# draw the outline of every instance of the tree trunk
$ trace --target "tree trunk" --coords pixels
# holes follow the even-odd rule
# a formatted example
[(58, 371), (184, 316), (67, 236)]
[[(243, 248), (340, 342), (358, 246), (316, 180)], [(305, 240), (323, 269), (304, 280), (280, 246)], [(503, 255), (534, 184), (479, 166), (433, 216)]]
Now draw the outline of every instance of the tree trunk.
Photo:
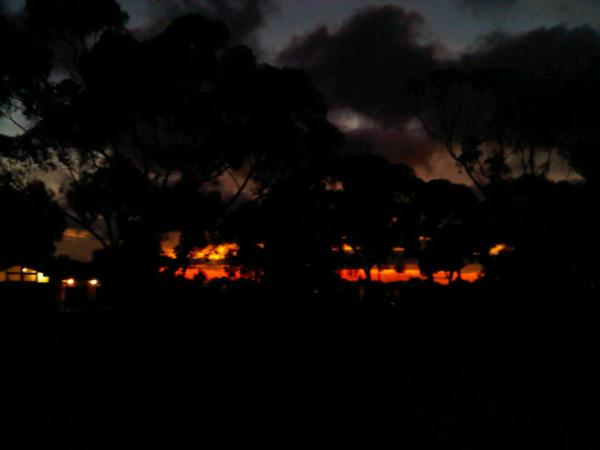
[(365, 272), (365, 278), (366, 282), (370, 284), (373, 281), (371, 272), (371, 268), (367, 266), (366, 266), (362, 268)]

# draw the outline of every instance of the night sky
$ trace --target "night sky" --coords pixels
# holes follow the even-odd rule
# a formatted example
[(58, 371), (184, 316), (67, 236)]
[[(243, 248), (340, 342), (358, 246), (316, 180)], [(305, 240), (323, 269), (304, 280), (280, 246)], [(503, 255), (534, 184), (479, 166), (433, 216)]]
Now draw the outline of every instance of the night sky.
[[(600, 0), (594, 0), (387, 0), (278, 0), (256, 1), (232, 0), (228, 1), (194, 0), (121, 0), (120, 2), (130, 15), (130, 24), (134, 27), (149, 26), (159, 17), (176, 12), (201, 8), (212, 3), (228, 3), (235, 7), (247, 3), (258, 3), (265, 21), (258, 29), (260, 44), (271, 58), (284, 48), (293, 36), (302, 35), (321, 25), (326, 25), (335, 29), (359, 9), (367, 7), (377, 8), (387, 5), (394, 5), (409, 11), (419, 12), (424, 18), (433, 38), (437, 39), (453, 50), (459, 52), (471, 46), (478, 36), (499, 29), (512, 33), (518, 33), (541, 27), (563, 24), (574, 26), (585, 24), (596, 25), (600, 17)], [(22, 6), (25, 0), (5, 0), (5, 8), (11, 12), (17, 12)]]
[[(460, 53), (473, 44), (479, 36), (500, 29), (513, 33), (561, 24), (572, 26), (587, 24), (595, 25), (600, 18), (600, 1), (596, 0), (398, 0), (394, 1), (358, 0), (275, 0), (260, 2), (264, 16), (264, 24), (258, 29), (259, 43), (271, 60), (289, 43), (292, 37), (301, 36), (319, 26), (325, 25), (335, 30), (359, 9), (368, 7), (377, 8), (388, 5), (394, 5), (409, 11), (416, 11), (424, 17), (426, 27), (431, 34), (431, 38), (439, 40), (453, 52)], [(168, 10), (193, 9), (193, 5), (210, 3), (210, 1), (190, 0), (120, 0), (123, 7), (130, 13), (132, 26), (146, 26)], [(228, 2), (232, 4), (246, 3), (242, 0)], [(180, 7), (165, 6), (179, 3)], [(162, 13), (156, 10), (163, 9)]]

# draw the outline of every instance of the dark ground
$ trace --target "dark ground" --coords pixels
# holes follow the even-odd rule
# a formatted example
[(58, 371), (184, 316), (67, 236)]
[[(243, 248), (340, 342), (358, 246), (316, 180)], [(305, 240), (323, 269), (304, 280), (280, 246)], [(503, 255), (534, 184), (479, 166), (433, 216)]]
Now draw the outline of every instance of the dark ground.
[(539, 297), (501, 293), (478, 287), (460, 287), (453, 289), (440, 288), (398, 296), (393, 307), (389, 302), (350, 303), (276, 296), (253, 300), (234, 294), (209, 294), (195, 305), (180, 303), (176, 312), (110, 312), (54, 314), (5, 313), (0, 321), (0, 339), (2, 370), (2, 440), (12, 442), (1, 448), (20, 449), (60, 448), (65, 449), (204, 448), (257, 445), (287, 448), (294, 445), (339, 447), (344, 446), (459, 449), (596, 448), (600, 445), (600, 374), (597, 368), (600, 310), (591, 298), (567, 298), (550, 290)]

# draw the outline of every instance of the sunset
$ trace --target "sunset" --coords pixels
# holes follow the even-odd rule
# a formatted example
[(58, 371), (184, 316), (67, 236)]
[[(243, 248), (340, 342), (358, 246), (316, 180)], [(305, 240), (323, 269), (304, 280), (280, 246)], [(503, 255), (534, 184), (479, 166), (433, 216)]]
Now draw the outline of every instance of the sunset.
[(600, 442), (600, 373), (594, 361), (600, 339), (599, 277), (600, 71), (600, 0), (0, 0), (0, 345), (5, 380), (1, 397), (0, 448), (10, 450), (48, 449), (327, 448), (478, 450), (513, 449), (597, 449)]
[[(222, 279), (237, 279), (241, 277), (240, 271), (230, 267), (228, 260), (236, 257), (240, 247), (234, 243), (227, 243), (216, 245), (211, 245), (201, 249), (192, 250), (191, 262), (185, 269), (181, 268), (176, 271), (175, 275), (190, 280), (196, 279), (199, 275), (203, 275), (208, 281)], [(426, 276), (421, 273), (417, 262), (412, 261), (401, 270), (391, 267), (375, 268), (371, 270), (371, 278), (382, 283), (406, 282), (412, 280), (425, 280)], [(461, 280), (473, 283), (484, 276), (483, 269), (480, 264), (474, 263), (464, 267), (460, 275)], [(350, 282), (359, 282), (366, 278), (364, 270), (355, 268), (346, 268), (336, 271), (341, 279)], [(162, 254), (174, 261), (178, 255), (175, 248), (178, 237), (171, 235), (162, 244)], [(433, 274), (435, 283), (446, 285), (457, 279), (450, 280), (447, 273), (440, 271)], [(497, 244), (489, 250), (489, 255), (496, 256), (509, 249), (505, 244)], [(347, 244), (343, 244), (341, 250), (349, 255), (354, 253), (353, 248)], [(396, 254), (403, 254), (405, 249), (396, 246), (392, 251)], [(332, 247), (331, 252), (336, 253), (340, 251), (339, 247)]]

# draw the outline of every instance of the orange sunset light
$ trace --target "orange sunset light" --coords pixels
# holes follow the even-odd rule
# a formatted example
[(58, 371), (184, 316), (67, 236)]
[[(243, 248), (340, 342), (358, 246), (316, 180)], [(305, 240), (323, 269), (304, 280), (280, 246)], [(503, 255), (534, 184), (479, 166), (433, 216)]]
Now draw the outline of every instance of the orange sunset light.
[(489, 255), (492, 256), (498, 256), (503, 253), (509, 252), (513, 250), (511, 247), (506, 244), (502, 243), (499, 243), (492, 247), (489, 251)]
[(191, 259), (201, 260), (218, 261), (222, 261), (226, 260), (230, 256), (235, 256), (239, 250), (239, 246), (234, 243), (225, 243), (227, 244), (212, 245), (208, 246), (203, 249), (197, 250), (192, 253)]
[[(225, 261), (230, 256), (235, 256), (239, 250), (238, 244), (234, 243), (222, 243), (224, 244), (210, 245), (201, 249), (196, 249), (189, 255), (191, 260), (201, 260), (213, 262)], [(179, 242), (180, 237), (179, 233), (168, 233), (163, 241), (161, 245), (161, 249), (163, 256), (172, 259), (176, 259), (177, 255), (176, 248)]]
[[(408, 264), (405, 270), (398, 272), (392, 268), (384, 268), (380, 270), (375, 268), (371, 270), (371, 279), (379, 281), (383, 283), (404, 282), (412, 280), (425, 280), (426, 278), (421, 272), (416, 264)], [(474, 282), (478, 280), (482, 277), (482, 267), (478, 264), (471, 264), (466, 266), (461, 275), (461, 280), (468, 282)], [(357, 282), (366, 278), (364, 270), (350, 269), (343, 269), (337, 272), (343, 280)], [(444, 272), (439, 272), (434, 274), (434, 281), (439, 284), (445, 285), (449, 284), (449, 280)]]
[[(191, 255), (192, 262), (185, 271), (181, 269), (175, 272), (175, 276), (181, 276), (193, 281), (201, 272), (209, 280), (225, 278), (239, 279), (240, 275), (237, 271), (233, 271), (228, 268), (226, 262), (227, 258), (236, 255), (240, 247), (235, 243), (226, 243), (217, 245), (210, 245), (204, 248), (195, 250)], [(394, 268), (383, 268), (379, 270), (375, 268), (371, 270), (371, 279), (384, 283), (403, 282), (413, 280), (424, 280), (426, 279), (415, 262), (406, 264), (404, 271), (397, 272)], [(461, 280), (468, 282), (475, 282), (483, 276), (483, 269), (480, 264), (468, 264), (461, 273)], [(342, 269), (337, 272), (342, 279), (352, 282), (356, 282), (366, 279), (364, 269)], [(172, 259), (176, 259), (175, 245), (172, 240), (163, 244), (163, 254)], [(498, 244), (488, 251), (490, 255), (498, 255), (512, 249), (504, 244)], [(444, 285), (450, 284), (447, 275), (443, 272), (434, 273), (434, 282)], [(352, 253), (356, 250), (348, 244), (344, 244), (340, 247), (333, 247), (332, 251), (342, 251), (346, 253)], [(404, 253), (405, 249), (401, 247), (395, 247), (393, 253), (400, 254)], [(260, 244), (259, 248), (264, 248), (264, 244)]]

